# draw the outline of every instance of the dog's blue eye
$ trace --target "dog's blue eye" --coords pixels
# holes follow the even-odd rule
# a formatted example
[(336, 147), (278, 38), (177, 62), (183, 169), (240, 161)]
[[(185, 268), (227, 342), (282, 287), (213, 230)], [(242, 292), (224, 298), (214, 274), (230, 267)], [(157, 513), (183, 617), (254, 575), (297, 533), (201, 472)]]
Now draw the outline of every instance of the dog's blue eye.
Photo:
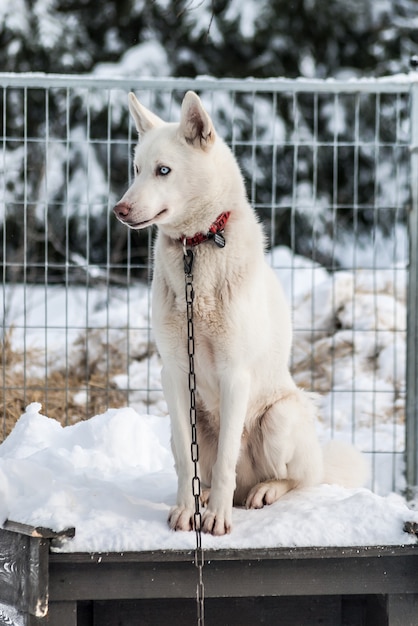
[(167, 166), (159, 166), (157, 169), (157, 174), (164, 176), (168, 175), (171, 171), (171, 169)]

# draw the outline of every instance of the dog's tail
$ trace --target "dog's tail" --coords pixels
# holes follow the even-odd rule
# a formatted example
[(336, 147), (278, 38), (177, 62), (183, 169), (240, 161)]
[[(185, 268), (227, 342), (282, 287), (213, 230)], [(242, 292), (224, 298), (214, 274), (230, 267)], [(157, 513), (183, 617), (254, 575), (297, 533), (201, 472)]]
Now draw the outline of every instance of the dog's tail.
[(365, 457), (356, 449), (352, 446), (337, 440), (333, 440), (326, 444), (323, 449), (324, 471), (323, 483), (336, 484), (344, 487), (351, 488), (360, 487), (364, 486), (369, 476), (369, 471)]

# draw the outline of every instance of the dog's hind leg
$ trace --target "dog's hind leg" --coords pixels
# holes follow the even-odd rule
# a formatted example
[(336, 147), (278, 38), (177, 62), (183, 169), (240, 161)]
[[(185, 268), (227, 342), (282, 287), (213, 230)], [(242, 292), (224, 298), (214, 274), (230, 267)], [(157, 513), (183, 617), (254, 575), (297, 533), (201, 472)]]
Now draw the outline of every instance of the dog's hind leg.
[(303, 392), (296, 388), (291, 390), (278, 401), (272, 405), (258, 421), (251, 434), (251, 455), (257, 468), (257, 475), (259, 482), (249, 489), (246, 499), (246, 508), (260, 508), (266, 504), (271, 504), (292, 489), (315, 485), (321, 482), (323, 475), (323, 462), (322, 453), (315, 430), (316, 411), (311, 399)]

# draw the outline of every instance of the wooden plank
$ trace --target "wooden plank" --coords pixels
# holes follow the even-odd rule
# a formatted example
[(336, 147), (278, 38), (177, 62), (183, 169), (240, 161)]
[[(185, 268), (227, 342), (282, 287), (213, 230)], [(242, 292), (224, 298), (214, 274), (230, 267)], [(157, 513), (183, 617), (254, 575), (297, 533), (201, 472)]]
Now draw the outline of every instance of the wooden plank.
[(47, 614), (48, 607), (49, 551), (52, 542), (59, 542), (64, 538), (73, 537), (75, 533), (75, 528), (68, 528), (58, 532), (44, 527), (37, 527), (10, 520), (6, 520), (0, 533), (0, 601), (16, 608), (26, 614), (41, 618)]
[[(344, 549), (318, 552), (306, 551), (281, 553), (268, 553), (264, 559), (250, 550), (240, 553), (241, 558), (223, 558), (215, 552), (207, 553), (203, 572), (206, 597), (292, 596), (297, 595), (346, 595), (418, 593), (418, 551), (409, 547), (404, 550), (399, 548), (376, 550), (371, 554), (364, 550), (357, 552)], [(176, 555), (166, 554), (164, 560), (149, 560), (142, 555), (127, 555), (126, 559), (119, 555), (86, 555), (82, 556), (50, 554), (50, 597), (57, 600), (81, 599), (90, 600), (149, 598), (190, 598), (195, 596), (197, 574), (190, 553)]]
[(70, 527), (60, 531), (55, 531), (46, 527), (34, 526), (7, 519), (3, 525), (3, 529), (13, 532), (37, 538), (53, 539), (66, 538), (73, 538), (75, 535), (75, 527)]
[(17, 610), (16, 608), (0, 603), (0, 624), (4, 625), (17, 626), (28, 626), (28, 620), (27, 616)]
[(0, 602), (14, 607), (24, 595), (25, 591), (25, 581), (28, 571), (27, 562), (28, 558), (29, 538), (5, 531), (0, 531)]
[(250, 562), (248, 567), (233, 567), (230, 561), (218, 566), (214, 563), (213, 572), (207, 567), (205, 573), (205, 594), (212, 595), (212, 585), (220, 582), (228, 589), (228, 595), (297, 595), (301, 594), (312, 595), (357, 595), (383, 593), (416, 593), (418, 588), (418, 556), (410, 556), (357, 558), (316, 559), (256, 562)]
[(197, 571), (193, 563), (179, 563), (139, 564), (131, 562), (127, 563), (81, 563), (74, 564), (68, 563), (62, 564), (50, 562), (50, 574), (49, 583), (50, 599), (55, 601), (80, 600), (94, 600), (148, 598), (188, 598), (195, 597)]
[[(418, 544), (398, 546), (380, 546), (328, 547), (286, 548), (209, 550), (204, 551), (206, 561), (224, 561), (261, 560), (259, 561), (290, 559), (294, 560), (301, 559), (331, 559), (343, 557), (348, 558), (369, 558), (373, 556), (393, 556), (418, 555)], [(173, 550), (161, 550), (157, 551), (97, 553), (57, 553), (51, 555), (51, 559), (62, 562), (83, 563), (94, 561), (102, 563), (113, 562), (149, 562), (154, 563), (171, 561), (176, 562), (184, 561), (189, 562), (194, 562), (194, 550), (177, 551)]]
[(27, 605), (26, 610), (31, 614), (38, 617), (43, 617), (47, 614), (48, 608), (49, 588), (49, 557), (50, 541), (46, 539), (38, 539), (30, 536), (29, 541), (29, 553), (27, 579)]
[(48, 598), (48, 573), (49, 541), (5, 530), (0, 529), (0, 602), (15, 608), (19, 611), (41, 617), (46, 614)]

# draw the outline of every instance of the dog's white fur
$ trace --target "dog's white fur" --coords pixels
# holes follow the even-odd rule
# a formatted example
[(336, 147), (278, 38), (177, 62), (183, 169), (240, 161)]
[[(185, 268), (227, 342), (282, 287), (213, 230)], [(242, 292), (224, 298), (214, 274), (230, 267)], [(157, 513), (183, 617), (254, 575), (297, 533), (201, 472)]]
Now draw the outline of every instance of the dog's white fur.
[[(318, 442), (315, 429), (316, 411), (312, 399), (295, 385), (288, 368), (292, 337), (290, 313), (281, 288), (272, 270), (265, 261), (262, 229), (247, 199), (243, 180), (234, 156), (215, 131), (212, 121), (195, 92), (188, 92), (183, 100), (180, 123), (166, 123), (145, 108), (130, 93), (129, 106), (141, 140), (135, 152), (135, 180), (113, 211), (129, 227), (137, 229), (157, 224), (152, 308), (154, 333), (163, 364), (162, 381), (172, 423), (172, 445), (178, 477), (177, 503), (170, 513), (169, 522), (172, 529), (189, 530), (193, 528), (194, 502), (192, 491), (191, 432), (189, 418), (187, 327), (182, 245), (179, 238), (205, 232), (222, 212), (231, 211), (224, 233), (226, 245), (222, 250), (210, 241), (194, 247), (193, 285), (194, 289), (195, 366), (198, 404), (197, 430), (202, 483), (210, 489), (202, 519), (203, 530), (218, 535), (230, 532), (233, 503), (255, 509), (271, 503), (291, 489), (315, 485), (325, 481), (356, 487), (365, 480), (365, 467), (361, 456), (351, 447), (333, 443), (325, 456)], [(326, 458), (333, 460), (325, 467)]]

